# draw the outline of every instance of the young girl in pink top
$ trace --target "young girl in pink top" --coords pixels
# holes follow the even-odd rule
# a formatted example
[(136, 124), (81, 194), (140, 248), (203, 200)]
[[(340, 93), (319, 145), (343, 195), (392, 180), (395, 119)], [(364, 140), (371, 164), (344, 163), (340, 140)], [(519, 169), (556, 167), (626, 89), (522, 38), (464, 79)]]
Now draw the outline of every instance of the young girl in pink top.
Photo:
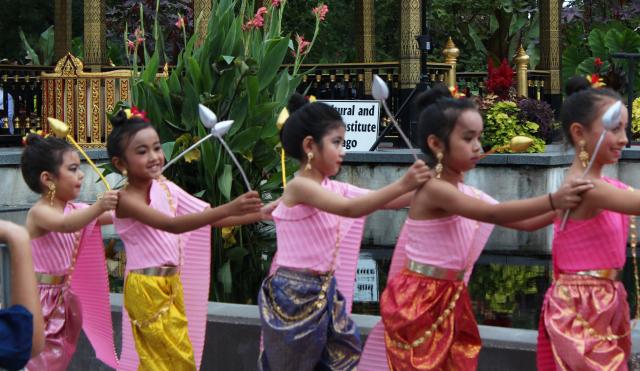
[(211, 225), (220, 226), (244, 224), (262, 219), (262, 215), (259, 211), (262, 204), (257, 192), (249, 192), (228, 203), (212, 209), (208, 204), (190, 195), (173, 183), (162, 177), (161, 172), (165, 160), (158, 134), (143, 113), (133, 109), (119, 112), (112, 119), (113, 129), (108, 138), (107, 151), (115, 167), (128, 179), (128, 183), (120, 193), (120, 199), (116, 212), (115, 227), (125, 245), (127, 260), (124, 290), (123, 333), (123, 348), (120, 364), (120, 369), (169, 370), (188, 370), (199, 369), (204, 343), (210, 272), (210, 239)]
[[(562, 214), (556, 218), (552, 251), (554, 274), (554, 281), (545, 296), (540, 320), (537, 357), (539, 370), (626, 370), (631, 347), (629, 308), (626, 291), (620, 280), (620, 274), (626, 259), (626, 247), (630, 222), (627, 214), (640, 215), (640, 194), (621, 182), (602, 175), (603, 166), (617, 162), (627, 142), (625, 127), (628, 122), (627, 110), (623, 109), (620, 123), (612, 130), (607, 131), (601, 147), (587, 176), (597, 187), (584, 195), (582, 203), (573, 210), (564, 229), (560, 228)], [(582, 175), (598, 139), (603, 131), (602, 118), (604, 112), (621, 98), (618, 94), (608, 89), (597, 89), (587, 88), (568, 97), (563, 104), (561, 119), (565, 135), (576, 151), (576, 156), (565, 179), (571, 179)], [(632, 244), (637, 237), (632, 230)]]
[(97, 357), (110, 366), (115, 367), (115, 361), (111, 323), (106, 265), (100, 230), (100, 224), (111, 224), (111, 214), (106, 212), (115, 208), (118, 198), (118, 192), (109, 191), (92, 206), (71, 202), (78, 197), (83, 178), (78, 153), (66, 141), (53, 137), (44, 138), (31, 133), (27, 138), (21, 161), (22, 175), (29, 188), (42, 196), (28, 212), (26, 225), (32, 239), (33, 261), (38, 283), (45, 327), (45, 349), (27, 364), (27, 370), (66, 370), (75, 350), (82, 327), (95, 349)]
[(550, 224), (557, 209), (573, 207), (580, 201), (579, 193), (592, 187), (585, 182), (577, 182), (571, 187), (563, 186), (558, 192), (529, 199), (499, 203), (483, 192), (464, 184), (464, 173), (474, 168), (482, 153), (480, 139), (483, 129), (482, 119), (476, 107), (469, 99), (452, 99), (447, 89), (434, 88), (423, 95), (418, 102), (423, 109), (419, 117), (418, 128), (421, 149), (435, 170), (435, 177), (417, 191), (411, 203), (409, 215), (395, 250), (387, 286), (381, 297), (381, 315), (384, 326), (376, 326), (367, 341), (359, 370), (379, 370), (388, 368), (394, 370), (476, 370), (481, 343), (466, 284), (474, 266), (495, 224), (525, 230), (533, 230)]
[[(345, 183), (329, 180), (339, 171), (344, 155), (343, 145), (345, 133), (345, 126), (339, 113), (332, 107), (322, 103), (312, 103), (292, 108), (292, 113), (282, 129), (281, 140), (286, 153), (302, 162), (300, 171), (287, 186), (279, 204), (272, 214), (277, 234), (277, 251), (272, 268), (272, 275), (265, 280), (259, 294), (259, 305), (262, 323), (264, 345), (259, 367), (264, 370), (293, 370), (300, 371), (320, 369), (349, 370), (355, 368), (360, 358), (361, 347), (357, 328), (349, 316), (355, 271), (363, 224), (358, 218), (384, 206), (393, 207), (407, 206), (413, 190), (430, 177), (423, 161), (417, 161), (401, 179), (377, 191), (370, 192)], [(300, 98), (293, 97), (292, 103)]]

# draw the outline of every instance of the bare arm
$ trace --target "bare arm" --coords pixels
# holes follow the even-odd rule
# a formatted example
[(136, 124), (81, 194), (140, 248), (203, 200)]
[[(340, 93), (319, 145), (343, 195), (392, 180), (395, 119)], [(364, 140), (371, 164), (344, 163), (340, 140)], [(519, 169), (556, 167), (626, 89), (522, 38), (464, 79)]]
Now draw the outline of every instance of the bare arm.
[(552, 224), (554, 220), (557, 215), (557, 211), (552, 211), (545, 214), (517, 222), (502, 224), (502, 226), (514, 229), (525, 231), (534, 231)]
[[(548, 195), (521, 200), (510, 201), (497, 204), (491, 204), (465, 194), (449, 183), (441, 181), (432, 181), (424, 185), (431, 198), (432, 205), (449, 213), (493, 224), (504, 225), (549, 213), (552, 209)], [(577, 195), (593, 187), (593, 185), (584, 181), (575, 181), (570, 185), (563, 185), (560, 190), (552, 195), (554, 205), (560, 209), (575, 207), (582, 199)]]
[(119, 217), (135, 219), (154, 228), (173, 233), (182, 233), (196, 229), (206, 225), (213, 224), (228, 217), (237, 216), (257, 212), (262, 204), (256, 192), (247, 192), (229, 203), (213, 208), (207, 208), (201, 212), (173, 217), (169, 216), (150, 207), (144, 201), (126, 193), (121, 196), (117, 211)]
[(299, 204), (305, 204), (330, 213), (347, 217), (358, 217), (366, 215), (381, 208), (395, 199), (413, 190), (428, 180), (430, 176), (427, 166), (421, 161), (416, 161), (401, 179), (376, 191), (372, 191), (362, 196), (354, 198), (347, 198), (324, 189), (321, 185), (309, 179), (301, 177), (295, 179), (289, 183), (282, 200), (287, 205), (291, 206)]
[(113, 224), (113, 215), (112, 211), (105, 211), (107, 212), (103, 212), (98, 218), (98, 225), (109, 225)]
[(212, 223), (212, 226), (217, 227), (226, 227), (242, 225), (250, 224), (255, 223), (259, 221), (264, 220), (264, 214), (261, 212), (257, 212), (239, 216), (232, 216), (224, 218)]
[(44, 329), (42, 313), (33, 265), (30, 242), (28, 232), (24, 228), (9, 222), (4, 221), (0, 221), (0, 241), (4, 241), (10, 246), (11, 266), (11, 300), (12, 304), (18, 304), (24, 306), (33, 316), (32, 356), (38, 355), (44, 346)]
[(640, 191), (633, 191), (629, 189), (621, 189), (599, 179), (592, 180), (596, 186), (595, 188), (584, 195), (585, 203), (596, 209), (605, 209), (625, 214), (636, 215), (640, 215)]
[(63, 214), (46, 204), (39, 203), (30, 209), (27, 218), (27, 228), (32, 236), (38, 236), (42, 230), (65, 233), (70, 233), (75, 232), (83, 228), (106, 211), (115, 209), (118, 202), (119, 195), (119, 191), (107, 191), (104, 196), (89, 207), (71, 211), (67, 214)]
[(397, 209), (406, 208), (410, 206), (412, 200), (415, 193), (415, 191), (411, 190), (413, 191), (408, 192), (393, 200), (385, 205), (384, 205), (383, 209)]

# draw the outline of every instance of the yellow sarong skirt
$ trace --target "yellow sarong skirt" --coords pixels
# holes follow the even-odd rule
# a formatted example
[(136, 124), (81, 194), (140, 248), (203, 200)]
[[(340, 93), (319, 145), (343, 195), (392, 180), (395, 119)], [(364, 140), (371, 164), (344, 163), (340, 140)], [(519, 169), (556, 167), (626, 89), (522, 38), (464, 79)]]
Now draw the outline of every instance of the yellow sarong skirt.
[(129, 273), (125, 282), (124, 299), (124, 305), (131, 320), (132, 330), (136, 348), (140, 362), (138, 370), (161, 371), (191, 371), (196, 369), (191, 341), (189, 337), (183, 294), (183, 288), (178, 274), (171, 276), (149, 276), (136, 273)]

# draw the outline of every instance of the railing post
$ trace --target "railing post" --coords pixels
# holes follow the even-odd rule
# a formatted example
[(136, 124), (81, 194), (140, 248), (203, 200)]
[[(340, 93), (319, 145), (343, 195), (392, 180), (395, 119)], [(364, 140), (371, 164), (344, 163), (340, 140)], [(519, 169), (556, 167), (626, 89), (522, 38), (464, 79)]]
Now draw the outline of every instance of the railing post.
[(445, 58), (443, 63), (449, 64), (451, 67), (447, 75), (447, 84), (450, 89), (454, 89), (456, 87), (457, 83), (456, 71), (457, 59), (460, 54), (460, 51), (454, 43), (451, 37), (449, 37), (445, 46), (442, 53)]
[(517, 53), (515, 57), (515, 61), (517, 68), (517, 90), (518, 96), (528, 97), (528, 88), (527, 73), (528, 65), (530, 57), (526, 53), (521, 44), (518, 49)]

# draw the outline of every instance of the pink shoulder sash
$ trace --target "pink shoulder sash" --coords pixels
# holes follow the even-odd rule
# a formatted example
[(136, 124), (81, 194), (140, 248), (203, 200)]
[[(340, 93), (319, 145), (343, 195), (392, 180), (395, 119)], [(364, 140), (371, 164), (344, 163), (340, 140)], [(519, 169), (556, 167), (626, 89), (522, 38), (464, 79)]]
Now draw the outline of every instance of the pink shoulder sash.
[(70, 286), (72, 290), (80, 299), (83, 322), (83, 329), (96, 353), (96, 357), (112, 368), (117, 368), (117, 361), (114, 343), (112, 322), (109, 295), (108, 275), (106, 265), (105, 253), (100, 226), (94, 221), (84, 228), (80, 238), (78, 255)]

